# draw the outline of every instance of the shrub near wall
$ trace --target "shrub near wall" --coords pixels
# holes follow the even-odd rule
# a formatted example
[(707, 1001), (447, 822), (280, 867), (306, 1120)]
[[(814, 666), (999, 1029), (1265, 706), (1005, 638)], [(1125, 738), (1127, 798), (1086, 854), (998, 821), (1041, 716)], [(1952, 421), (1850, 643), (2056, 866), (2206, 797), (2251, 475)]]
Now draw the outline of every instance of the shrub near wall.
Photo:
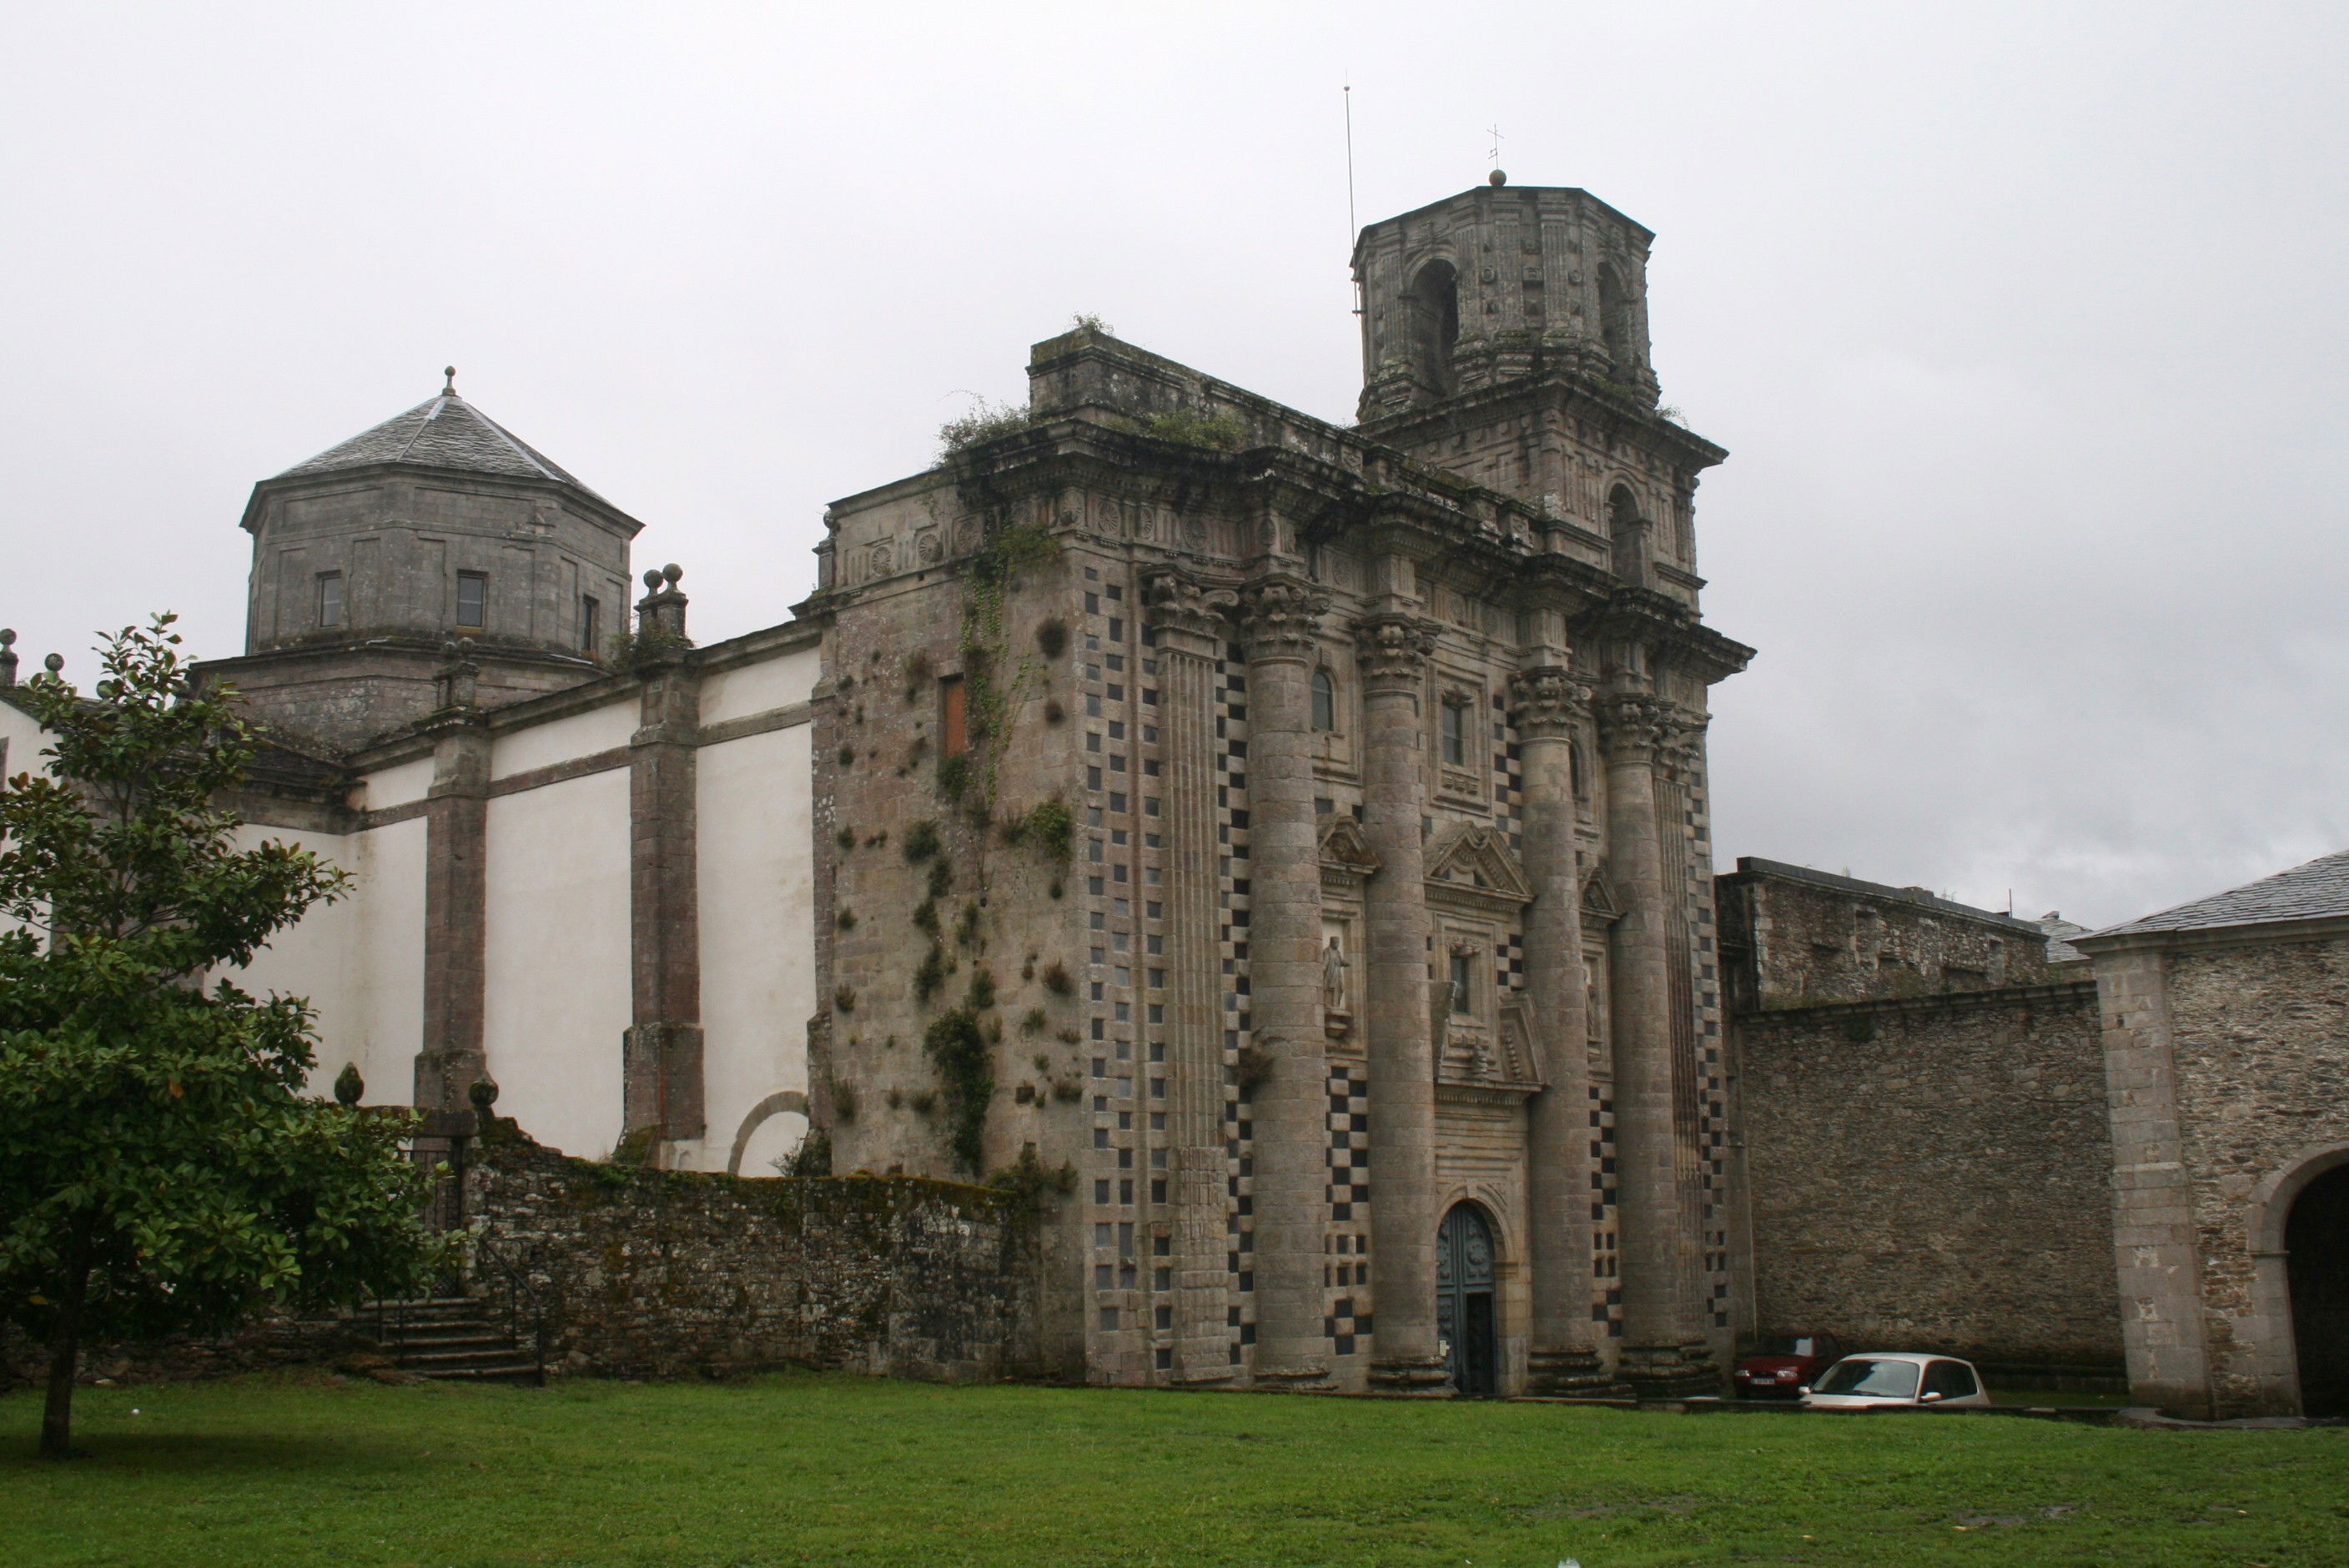
[(543, 1310), (549, 1371), (653, 1377), (730, 1374), (791, 1365), (922, 1378), (968, 1380), (1031, 1376), (1037, 1368), (1035, 1229), (1030, 1200), (997, 1189), (903, 1177), (748, 1178), (639, 1170), (574, 1160), (529, 1140), (506, 1121), (476, 1146), (466, 1177), (466, 1215), (485, 1244), (477, 1272), (485, 1284), (502, 1282), (507, 1264), (530, 1279)]

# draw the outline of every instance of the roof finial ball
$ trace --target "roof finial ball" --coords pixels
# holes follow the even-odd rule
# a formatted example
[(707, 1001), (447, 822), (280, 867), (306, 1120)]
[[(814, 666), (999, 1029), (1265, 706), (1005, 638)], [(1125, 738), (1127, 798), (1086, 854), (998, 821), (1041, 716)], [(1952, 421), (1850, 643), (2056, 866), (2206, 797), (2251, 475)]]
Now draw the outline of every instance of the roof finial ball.
[(678, 564), (673, 562), (666, 565), (662, 568), (660, 574), (669, 588), (674, 589), (681, 580), (682, 573), (681, 567)]
[(1507, 178), (1506, 171), (1495, 167), (1488, 175), (1488, 183), (1494, 187), (1501, 187), (1506, 185)]
[(445, 382), (443, 397), (455, 397), (454, 377), (456, 373), (454, 365), (444, 366)]
[(648, 568), (643, 574), (643, 582), (649, 592), (658, 592), (662, 586), (663, 579), (661, 572), (656, 568)]

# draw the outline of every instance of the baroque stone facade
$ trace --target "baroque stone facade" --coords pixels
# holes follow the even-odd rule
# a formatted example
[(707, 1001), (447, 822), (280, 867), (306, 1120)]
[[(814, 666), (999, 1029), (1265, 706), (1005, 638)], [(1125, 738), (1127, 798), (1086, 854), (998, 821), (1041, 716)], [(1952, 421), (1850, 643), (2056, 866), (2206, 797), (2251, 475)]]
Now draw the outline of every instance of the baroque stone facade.
[[(1356, 260), (1366, 299), (1365, 424), (1333, 427), (1084, 327), (1035, 347), (1029, 413), (916, 477), (834, 503), (810, 617), (826, 625), (816, 755), (824, 1088), (841, 1168), (978, 1176), (1033, 1150), (1076, 1182), (1044, 1233), (1047, 1359), (1096, 1381), (1413, 1390), (1710, 1390), (1731, 1340), (1723, 1077), (1703, 746), (1707, 689), (1751, 656), (1699, 618), (1690, 506), (1698, 473), (1724, 454), (1658, 413), (1639, 314), (1646, 233), (1581, 193), (1487, 188), (1366, 230)], [(1521, 291), (1537, 244), (1577, 281), (1605, 270), (1612, 335), (1568, 306), (1537, 323)], [(1465, 1235), (1467, 1274), (1448, 1271), (1439, 1233)], [(1413, 335), (1433, 299), (1442, 358)]]
[[(1355, 253), (1365, 356), (1360, 424), (1325, 423), (1082, 325), (1031, 350), (1028, 408), (962, 432), (936, 467), (829, 508), (815, 593), (785, 624), (695, 647), (678, 567), (647, 573), (629, 635), (616, 637), (636, 522), (445, 387), (439, 397), (256, 487), (248, 648), (197, 675), (234, 683), (270, 732), (239, 814), (354, 872), (353, 894), (285, 934), (241, 978), (316, 1004), (321, 1083), (357, 1068), (370, 1099), (423, 1109), (427, 1157), (469, 1135), (475, 1086), (567, 1155), (679, 1172), (760, 1175), (823, 1132), (840, 1172), (966, 1181), (1009, 1172), (1041, 1202), (1028, 1284), (989, 1274), (939, 1228), (993, 1223), (958, 1198), (888, 1238), (969, 1306), (864, 1357), (874, 1369), (1026, 1369), (1109, 1383), (1436, 1393), (1678, 1394), (1717, 1390), (1723, 1358), (1753, 1332), (1830, 1329), (2055, 1375), (2125, 1358), (2141, 1398), (2200, 1414), (2349, 1405), (2349, 1125), (2341, 1124), (2346, 881), (2333, 861), (2078, 942), (2097, 989), (2051, 970), (2042, 927), (1902, 889), (1752, 859), (1713, 879), (1708, 691), (1752, 656), (1702, 619), (1692, 497), (1721, 451), (1661, 407), (1647, 338), (1646, 232), (1584, 192), (1495, 182), (1364, 229)], [(720, 1298), (836, 1265), (767, 1223), (766, 1197), (722, 1181), (688, 1215), (655, 1177), (591, 1177), (550, 1150), (472, 1191), (479, 1216), (560, 1253), (605, 1295), (573, 1346), (595, 1367), (658, 1369), (802, 1357), (780, 1295), (738, 1324)], [(0, 632), (0, 760), (37, 757), (44, 738), (7, 692), (16, 658)], [(693, 1252), (668, 1326), (642, 1288), (663, 1245)], [(981, 1330), (990, 1291), (1018, 1325)]]

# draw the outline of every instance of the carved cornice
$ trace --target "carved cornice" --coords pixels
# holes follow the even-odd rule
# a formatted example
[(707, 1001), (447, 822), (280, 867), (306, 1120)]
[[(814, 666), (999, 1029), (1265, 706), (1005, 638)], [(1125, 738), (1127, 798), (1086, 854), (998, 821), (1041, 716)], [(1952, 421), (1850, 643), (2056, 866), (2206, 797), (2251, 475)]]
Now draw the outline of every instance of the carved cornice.
[(1237, 605), (1237, 595), (1228, 589), (1215, 587), (1179, 569), (1165, 568), (1145, 573), (1142, 585), (1145, 616), (1151, 625), (1161, 630), (1205, 639), (1220, 647), (1227, 629), (1228, 618)]
[(1577, 722), (1588, 712), (1591, 687), (1562, 665), (1541, 665), (1518, 670), (1509, 679), (1509, 697), (1512, 719), (1522, 739), (1553, 739), (1568, 737)]
[(1375, 686), (1414, 684), (1421, 679), (1434, 647), (1436, 626), (1431, 620), (1397, 613), (1385, 613), (1365, 616), (1354, 627), (1358, 660), (1366, 683)]
[(1331, 604), (1331, 591), (1283, 573), (1254, 579), (1242, 589), (1237, 615), (1242, 640), (1250, 659), (1309, 658), (1318, 645), (1320, 619)]

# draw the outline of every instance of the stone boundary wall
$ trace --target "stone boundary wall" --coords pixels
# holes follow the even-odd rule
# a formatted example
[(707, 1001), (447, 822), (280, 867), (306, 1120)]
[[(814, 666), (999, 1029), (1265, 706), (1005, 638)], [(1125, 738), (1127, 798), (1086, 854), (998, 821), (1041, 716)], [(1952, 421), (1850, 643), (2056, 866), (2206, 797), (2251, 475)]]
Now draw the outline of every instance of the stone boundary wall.
[[(375, 1351), (375, 1343), (337, 1319), (305, 1320), (272, 1313), (233, 1334), (221, 1336), (173, 1336), (144, 1344), (109, 1344), (84, 1347), (78, 1378), (81, 1383), (160, 1383), (330, 1364), (350, 1355)], [(12, 1324), (0, 1324), (0, 1394), (45, 1387), (48, 1372), (48, 1350)]]
[(571, 1159), (513, 1133), (506, 1121), (500, 1135), (479, 1142), (466, 1176), (466, 1215), (485, 1245), (474, 1269), (481, 1284), (502, 1288), (507, 1267), (528, 1278), (543, 1309), (544, 1357), (550, 1373), (647, 1377), (719, 1376), (796, 1365), (926, 1379), (972, 1380), (1032, 1376), (1039, 1370), (1037, 1230), (1026, 1200), (1001, 1190), (906, 1177), (757, 1178), (632, 1169)]
[(1733, 1023), (1741, 1052), (1759, 1333), (1834, 1332), (1847, 1348), (1937, 1350), (1966, 1357), (1999, 1372), (2055, 1381), (2120, 1377), (2122, 1354), (2111, 1236), (2111, 1147), (2095, 986), (2069, 984), (1743, 1014)]
[[(791, 1366), (936, 1380), (982, 1380), (1040, 1376), (1037, 1227), (1028, 1199), (999, 1189), (902, 1177), (769, 1178), (649, 1171), (576, 1160), (528, 1140), (504, 1119), (493, 1136), (472, 1141), (465, 1175), (465, 1213), (481, 1243), (472, 1273), (489, 1320), (505, 1325), (512, 1275), (530, 1282), (518, 1295), (525, 1352), (538, 1331), (549, 1374), (638, 1377), (725, 1376)], [(376, 1348), (363, 1318), (304, 1320), (272, 1315), (231, 1336), (89, 1347), (83, 1356), (81, 1381), (157, 1382), (330, 1363)], [(0, 1326), (0, 1390), (38, 1387), (47, 1377), (47, 1351), (12, 1326)]]

